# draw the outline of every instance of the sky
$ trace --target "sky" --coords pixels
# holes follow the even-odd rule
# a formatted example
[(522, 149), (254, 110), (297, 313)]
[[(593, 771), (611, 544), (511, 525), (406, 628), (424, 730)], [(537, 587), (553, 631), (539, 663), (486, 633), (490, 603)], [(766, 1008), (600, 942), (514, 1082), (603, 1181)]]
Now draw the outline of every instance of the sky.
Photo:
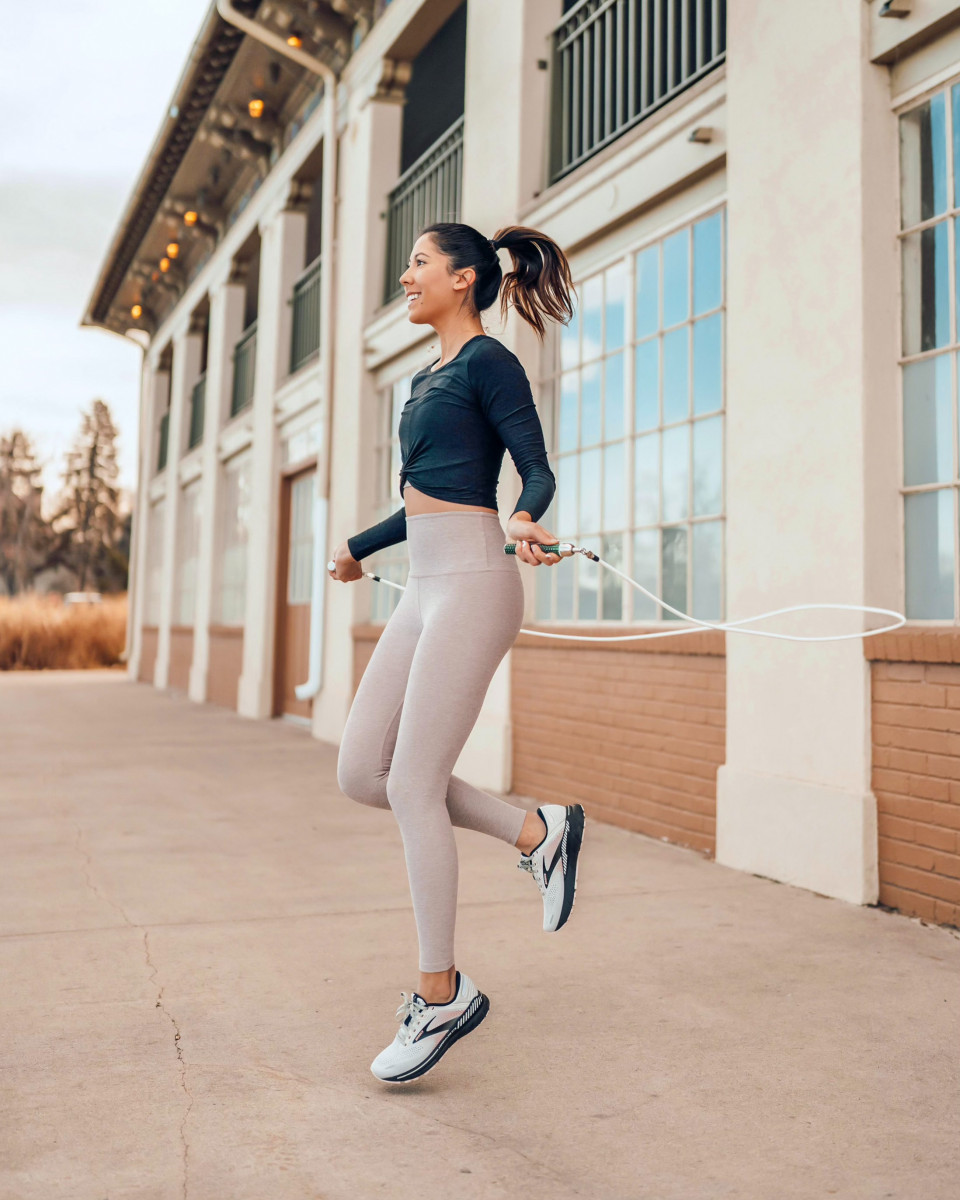
[(79, 428), (81, 413), (97, 396), (107, 402), (119, 431), (118, 448), (121, 487), (135, 487), (139, 382), (141, 350), (134, 342), (99, 329), (79, 326), (116, 227), (155, 137), (208, 6), (206, 0), (49, 0), (41, 5), (10, 5), (4, 13), (4, 70), (0, 74), (0, 109), (5, 115), (0, 142), (0, 435), (20, 427), (32, 438), (44, 468), (45, 502), (59, 489), (63, 455)]

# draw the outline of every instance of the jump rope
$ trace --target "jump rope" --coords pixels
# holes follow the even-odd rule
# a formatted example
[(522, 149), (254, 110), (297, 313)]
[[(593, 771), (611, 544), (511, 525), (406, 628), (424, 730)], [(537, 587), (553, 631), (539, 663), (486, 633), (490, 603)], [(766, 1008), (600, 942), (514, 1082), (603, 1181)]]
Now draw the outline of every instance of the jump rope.
[[(589, 549), (569, 542), (559, 542), (548, 545), (537, 543), (544, 552), (558, 554), (562, 558), (580, 554), (609, 570), (653, 601), (661, 608), (690, 623), (690, 627), (638, 634), (618, 635), (573, 635), (521, 628), (519, 632), (540, 637), (591, 642), (606, 641), (635, 641), (687, 635), (706, 629), (799, 642), (824, 642), (866, 638), (897, 629), (907, 623), (905, 614), (879, 607), (841, 604), (815, 603), (791, 606), (728, 622), (709, 622), (698, 619), (677, 609)], [(889, 616), (895, 619), (893, 623), (874, 629), (852, 633), (818, 636), (784, 634), (744, 627), (763, 620), (789, 613), (814, 610), (849, 611)], [(403, 592), (406, 587), (368, 571), (364, 571), (363, 576)], [(503, 547), (506, 554), (516, 554), (516, 543), (508, 543)], [(328, 570), (336, 570), (332, 559), (327, 565)]]

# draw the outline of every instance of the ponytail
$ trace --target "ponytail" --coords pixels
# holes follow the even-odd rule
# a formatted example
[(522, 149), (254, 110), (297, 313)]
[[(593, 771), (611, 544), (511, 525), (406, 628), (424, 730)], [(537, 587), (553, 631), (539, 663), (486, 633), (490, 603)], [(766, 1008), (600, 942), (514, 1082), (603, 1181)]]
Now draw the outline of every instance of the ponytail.
[(558, 244), (548, 236), (528, 227), (508, 226), (497, 232), (492, 240), (494, 247), (506, 249), (510, 254), (515, 268), (504, 277), (501, 295), (501, 315), (505, 321), (510, 302), (521, 317), (531, 325), (542, 341), (545, 331), (542, 313), (566, 325), (572, 317), (573, 309), (570, 294), (573, 288), (569, 262)]
[[(498, 231), (494, 238), (488, 239), (471, 226), (460, 223), (440, 222), (421, 229), (420, 235), (430, 235), (443, 255), (449, 258), (454, 271), (474, 267), (476, 279), (470, 294), (478, 315), (493, 304), (499, 295), (501, 302), (501, 317), (505, 320), (511, 303), (523, 319), (534, 328), (541, 340), (545, 335), (544, 315), (566, 324), (573, 316), (571, 292), (575, 294), (569, 262), (558, 244), (545, 234), (524, 226), (507, 226)], [(513, 261), (513, 270), (503, 277), (497, 251), (506, 248)]]

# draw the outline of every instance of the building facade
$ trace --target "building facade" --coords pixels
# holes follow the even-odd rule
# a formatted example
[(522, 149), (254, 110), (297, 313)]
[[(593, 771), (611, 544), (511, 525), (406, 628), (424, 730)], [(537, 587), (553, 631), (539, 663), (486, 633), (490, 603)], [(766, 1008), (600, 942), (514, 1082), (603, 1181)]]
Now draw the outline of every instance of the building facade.
[[(579, 296), (574, 320), (540, 342), (512, 312), (503, 328), (494, 308), (484, 324), (522, 358), (533, 386), (559, 488), (543, 525), (595, 551), (675, 608), (707, 622), (734, 621), (799, 603), (879, 606), (907, 613), (905, 628), (863, 640), (801, 644), (709, 630), (632, 642), (561, 641), (522, 634), (499, 668), (456, 771), (480, 786), (585, 806), (589, 815), (711, 854), (725, 864), (859, 903), (879, 902), (931, 921), (960, 925), (960, 643), (958, 351), (960, 347), (960, 4), (930, 0), (812, 0), (800, 7), (754, 0), (246, 0), (218, 0), (209, 12), (106, 258), (85, 318), (143, 345), (138, 499), (133, 540), (128, 657), (131, 677), (260, 719), (284, 717), (337, 744), (359, 679), (399, 593), (373, 581), (333, 584), (323, 567), (336, 545), (399, 506), (397, 422), (413, 373), (439, 355), (433, 331), (409, 324), (398, 280), (419, 228), (434, 220), (464, 220), (487, 234), (514, 222), (550, 233), (569, 255)], [(523, 569), (529, 630), (597, 636), (677, 630), (676, 617), (579, 555), (552, 568)], [(875, 627), (883, 620), (837, 611), (779, 617), (755, 629), (823, 635)], [(363, 564), (402, 583), (407, 551), (397, 545)], [(508, 456), (498, 490), (504, 519), (520, 489)]]

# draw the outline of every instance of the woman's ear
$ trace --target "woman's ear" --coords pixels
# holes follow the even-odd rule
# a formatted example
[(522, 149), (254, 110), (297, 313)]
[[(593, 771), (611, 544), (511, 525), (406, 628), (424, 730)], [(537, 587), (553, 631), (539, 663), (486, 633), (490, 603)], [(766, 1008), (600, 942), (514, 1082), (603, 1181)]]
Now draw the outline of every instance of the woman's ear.
[(469, 267), (455, 273), (455, 280), (453, 286), (455, 290), (468, 290), (476, 278), (476, 271), (471, 267)]

